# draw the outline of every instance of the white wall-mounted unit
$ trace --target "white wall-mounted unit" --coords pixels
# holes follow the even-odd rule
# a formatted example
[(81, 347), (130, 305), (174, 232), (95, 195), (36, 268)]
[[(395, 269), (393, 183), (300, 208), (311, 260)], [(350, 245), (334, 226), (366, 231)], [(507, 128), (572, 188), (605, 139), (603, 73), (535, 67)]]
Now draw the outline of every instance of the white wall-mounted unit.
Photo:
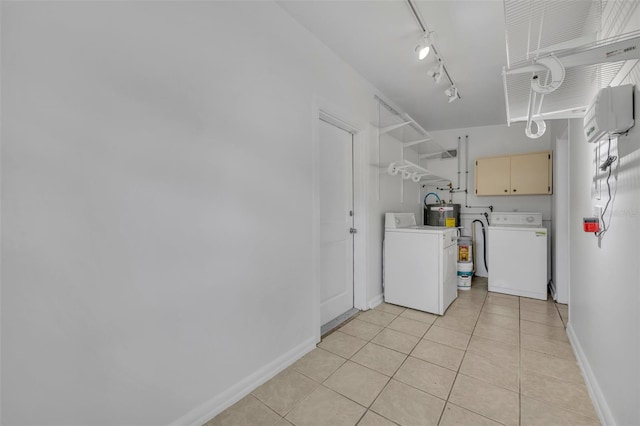
[(609, 136), (615, 136), (627, 132), (634, 124), (633, 103), (634, 85), (628, 84), (615, 87), (607, 87), (599, 91), (587, 109), (584, 119), (584, 129), (587, 142), (592, 143), (597, 142)]

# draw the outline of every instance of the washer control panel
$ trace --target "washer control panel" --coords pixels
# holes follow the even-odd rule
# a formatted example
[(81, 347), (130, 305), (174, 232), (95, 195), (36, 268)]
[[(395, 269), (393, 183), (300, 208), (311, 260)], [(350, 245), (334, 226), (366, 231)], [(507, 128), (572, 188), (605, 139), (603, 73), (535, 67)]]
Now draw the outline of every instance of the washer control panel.
[(521, 227), (523, 226), (538, 227), (542, 226), (542, 214), (533, 212), (494, 212), (490, 214), (491, 220), (491, 226), (517, 226)]

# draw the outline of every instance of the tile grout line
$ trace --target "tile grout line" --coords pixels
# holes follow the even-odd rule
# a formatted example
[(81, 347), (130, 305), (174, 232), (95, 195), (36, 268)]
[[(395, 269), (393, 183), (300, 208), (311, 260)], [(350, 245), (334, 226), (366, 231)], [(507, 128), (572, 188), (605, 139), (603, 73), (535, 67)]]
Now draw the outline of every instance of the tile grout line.
[[(317, 382), (312, 378), (305, 375), (299, 372), (298, 373), (318, 383), (318, 387), (306, 397), (297, 403), (283, 416), (281, 418), (286, 420), (286, 416), (298, 406), (308, 399), (312, 393), (314, 393), (317, 388), (322, 387), (341, 396), (365, 409), (364, 413), (358, 419), (356, 424), (358, 424), (370, 409), (370, 408), (388, 384), (391, 379), (392, 378), (380, 372), (358, 363), (351, 359), (364, 348), (367, 344), (371, 343), (374, 338), (386, 328), (386, 326), (381, 326), (362, 319), (359, 321), (361, 321), (381, 327), (381, 330), (368, 340), (358, 336), (354, 336), (347, 333), (341, 332), (348, 336), (360, 339), (366, 342), (362, 347), (349, 357), (345, 358), (329, 350), (320, 347), (316, 344), (316, 348), (319, 348), (345, 360), (337, 369), (321, 382)], [(365, 406), (349, 397), (323, 384), (334, 374), (349, 361), (357, 365), (388, 377), (387, 381), (378, 394), (374, 398), (369, 406)], [(359, 314), (353, 316), (350, 320), (341, 325), (328, 334), (323, 337), (325, 337), (338, 331), (343, 327), (361, 315)], [(399, 313), (394, 319), (399, 317)]]
[(580, 411), (576, 410), (554, 403), (549, 402), (537, 397), (527, 395), (527, 398), (552, 407), (565, 412), (573, 414), (586, 419), (595, 420), (599, 421), (597, 415), (594, 417), (584, 414)]
[(559, 315), (565, 329), (566, 330), (567, 323), (565, 321), (563, 315), (562, 315), (558, 306), (558, 303), (554, 301), (554, 305), (558, 314)]
[[(413, 335), (408, 334), (401, 331), (395, 330), (387, 327), (393, 322), (393, 320), (386, 326), (383, 327), (375, 336), (368, 340), (363, 339), (357, 336), (353, 336), (364, 340), (377, 346), (392, 350), (405, 356), (405, 360), (401, 364), (396, 370), (392, 376), (386, 376), (390, 378), (382, 389), (378, 394), (372, 403), (369, 407), (365, 407), (367, 411), (372, 411), (376, 414), (386, 418), (373, 410), (371, 410), (371, 407), (379, 397), (380, 395), (388, 385), (393, 378), (395, 374), (399, 371), (406, 362), (417, 345), (423, 340), (429, 340), (424, 337), (432, 327), (436, 325), (435, 321), (429, 324), (422, 321), (416, 320), (411, 319), (413, 318), (406, 318), (408, 319), (426, 324), (429, 326), (425, 332), (423, 333), (421, 337)], [(393, 331), (413, 337), (417, 337), (418, 341), (411, 350), (408, 354), (389, 348), (387, 348), (384, 346), (376, 344), (373, 340), (378, 334), (382, 333), (385, 329)], [(471, 339), (478, 323), (484, 308), (487, 303), (489, 293), (487, 292), (477, 313), (473, 329), (471, 330), (470, 339)], [(443, 400), (443, 398), (432, 394), (416, 387), (412, 385), (399, 381), (401, 383), (419, 391), (425, 393), (438, 399)], [(455, 385), (455, 380), (456, 380), (460, 371), (462, 363), (467, 353), (469, 344), (468, 342), (464, 352), (463, 358), (461, 360), (460, 364), (455, 372), (457, 372), (453, 382)], [(386, 375), (386, 374), (377, 371), (361, 364), (360, 364), (353, 360), (353, 357), (364, 348), (364, 346), (350, 357), (351, 358), (346, 359), (364, 367), (370, 370)], [(444, 409), (446, 408), (446, 404), (450, 402), (449, 399), (453, 388), (453, 384), (445, 401), (444, 399), (445, 404), (442, 411), (440, 415), (439, 422), (440, 422), (444, 413)], [(462, 333), (458, 330), (455, 330), (444, 327), (439, 327), (448, 331), (452, 331)], [(478, 413), (473, 413), (493, 421), (497, 421)], [(443, 367), (437, 364), (433, 364), (435, 365), (453, 372), (450, 368)], [(394, 320), (400, 317), (402, 314), (396, 314)], [(362, 406), (362, 404), (356, 402), (345, 396), (348, 399), (352, 401), (357, 404)], [(441, 343), (440, 344), (456, 349), (460, 349)], [(519, 330), (519, 325), (520, 317), (517, 318), (518, 324), (518, 332)], [(519, 297), (518, 300), (518, 316), (519, 314)], [(379, 324), (369, 323), (375, 325), (380, 326)], [(509, 317), (504, 315), (500, 315), (505, 317)], [(369, 322), (365, 320), (361, 320), (361, 321)], [(424, 361), (428, 363), (430, 361)], [(343, 396), (345, 395), (339, 394)], [(457, 405), (452, 403), (453, 405)], [(499, 315), (501, 314), (494, 314)], [(519, 344), (518, 347), (519, 350)]]
[[(383, 388), (380, 392), (376, 397), (370, 406), (371, 407), (376, 401), (397, 373), (404, 365), (411, 355), (413, 351), (424, 337), (429, 330), (434, 326), (435, 320), (431, 323), (427, 323), (418, 320), (414, 320), (410, 318), (404, 317), (404, 318), (424, 324), (428, 325), (428, 326), (424, 333), (420, 336), (411, 335), (394, 329), (389, 329), (387, 325), (381, 332), (385, 329), (391, 330), (399, 333), (418, 338), (417, 342), (413, 346), (409, 353), (407, 354), (397, 351), (396, 352), (403, 354), (405, 358), (400, 365), (389, 379)], [(442, 398), (437, 397), (437, 396), (423, 390), (415, 387), (411, 385), (395, 379), (397, 381), (405, 385), (434, 397), (442, 400)], [(368, 408), (370, 410), (384, 418), (391, 421), (391, 420), (378, 413), (375, 411)], [(401, 314), (397, 316), (397, 318), (401, 316)], [(385, 347), (381, 345), (377, 346)], [(392, 350), (394, 349), (388, 348), (386, 348)], [(445, 407), (446, 405), (446, 399), (445, 401)], [(392, 423), (396, 423), (393, 420)]]
[[(403, 368), (419, 344), (423, 341), (433, 342), (443, 346), (460, 350), (460, 348), (426, 338), (427, 334), (435, 325), (448, 332), (467, 333), (453, 328), (441, 327), (435, 323), (445, 315), (438, 316), (430, 323), (401, 315), (409, 310), (405, 309), (396, 314), (380, 310), (380, 312), (394, 317), (384, 326), (364, 320), (359, 321), (381, 328), (368, 338), (342, 332), (343, 335), (364, 342), (362, 346), (350, 355), (346, 357), (316, 345), (317, 348), (330, 354), (338, 357), (341, 361), (340, 365), (321, 382), (294, 368), (292, 370), (316, 384), (313, 390), (306, 396), (294, 404), (282, 415), (257, 396), (252, 391), (248, 394), (257, 401), (261, 407), (265, 407), (278, 418), (278, 421), (287, 421), (286, 417), (308, 400), (312, 394), (321, 387), (363, 408), (363, 412), (355, 423), (360, 423), (370, 410), (373, 415), (381, 417), (396, 425), (396, 421), (389, 419), (371, 408), (380, 398), (382, 394), (388, 387), (392, 379), (408, 387), (442, 401), (442, 397), (403, 381), (395, 379), (395, 375)], [(386, 380), (367, 406), (358, 402), (336, 390), (329, 387), (324, 383), (349, 361), (353, 364), (384, 376)], [(475, 335), (476, 330), (480, 331), (478, 326), (483, 313), (509, 318), (509, 316), (494, 312), (486, 312), (485, 309), (490, 305), (497, 305), (492, 302), (491, 293), (483, 289), (484, 296), (477, 311), (475, 306), (480, 298), (467, 300), (463, 305), (456, 305), (462, 312), (476, 312), (474, 325), (470, 332), (469, 339), (466, 345), (456, 370), (441, 365), (422, 358), (413, 357), (417, 360), (454, 372), (454, 377), (438, 419), (438, 425), (442, 422), (448, 404), (470, 412), (489, 420), (500, 423), (496, 420), (449, 401), (456, 383), (460, 375), (467, 376), (467, 374), (461, 373), (461, 368), (464, 362), (468, 360), (470, 341)], [(539, 339), (543, 339), (555, 344), (567, 344), (567, 342), (538, 334), (524, 332), (522, 328), (523, 321), (529, 322), (552, 329), (562, 329), (566, 331), (566, 325), (560, 311), (559, 305), (554, 302), (555, 314), (560, 317), (563, 327), (554, 326), (546, 323), (522, 319), (523, 311), (544, 315), (545, 313), (529, 309), (521, 303), (529, 299), (521, 297), (516, 297), (517, 303), (517, 328), (518, 337), (517, 341), (518, 359), (518, 424), (521, 425), (523, 421), (523, 412), (522, 408), (523, 402), (522, 384), (523, 368), (523, 334), (534, 336)], [(359, 363), (353, 359), (370, 344), (375, 347), (387, 349), (405, 357), (396, 369), (389, 375), (369, 366)], [(407, 353), (377, 343), (372, 340), (386, 330), (417, 339)], [(388, 327), (396, 320), (401, 317), (413, 322), (422, 324), (426, 326), (426, 330), (419, 336)], [(549, 404), (557, 409), (579, 416), (585, 419), (595, 419), (592, 417), (543, 399), (527, 396), (541, 404)], [(545, 372), (535, 369), (527, 371), (555, 381), (570, 383), (579, 386), (580, 384), (547, 374)], [(528, 350), (547, 357), (567, 361), (576, 361), (567, 359), (553, 353), (546, 352), (542, 349), (532, 348)], [(332, 331), (339, 331), (358, 317), (359, 313)], [(502, 323), (491, 327), (500, 329)], [(504, 343), (499, 340), (484, 338), (493, 341)], [(493, 385), (501, 388), (503, 386)], [(502, 389), (509, 390), (507, 387)], [(548, 315), (553, 316), (550, 312)]]
[[(419, 338), (417, 343), (413, 347), (408, 355), (398, 351), (395, 352), (401, 353), (406, 356), (400, 365), (386, 383), (367, 409), (367, 411), (371, 411), (376, 414), (390, 421), (395, 424), (397, 423), (387, 418), (381, 414), (371, 409), (371, 408), (380, 397), (380, 396), (388, 386), (391, 381), (393, 377), (402, 367), (405, 363), (408, 358), (409, 358), (410, 354), (417, 345), (420, 342), (421, 338)], [(429, 326), (425, 332), (425, 334), (431, 328), (432, 324), (429, 324)], [(399, 333), (406, 334), (396, 330), (390, 329)], [(381, 332), (389, 328), (385, 326)], [(395, 318), (399, 318), (401, 314), (400, 314)], [(402, 313), (403, 313), (407, 310), (405, 309)], [(361, 418), (358, 423), (363, 419)], [(386, 349), (394, 350), (390, 348)], [(367, 414), (365, 413), (362, 417)], [(385, 347), (380, 345), (378, 346)]]
[[(371, 339), (367, 340), (365, 345), (348, 358), (346, 358), (344, 363), (341, 364), (336, 371), (345, 364), (349, 361), (357, 365), (382, 375), (388, 377), (388, 379), (384, 385), (368, 406), (365, 406), (358, 402), (343, 394), (324, 385), (324, 384), (335, 372), (325, 379), (320, 385), (334, 392), (335, 392), (349, 400), (365, 408), (365, 411), (362, 416), (358, 420), (358, 424), (367, 413), (367, 412), (371, 410), (371, 407), (379, 397), (380, 395), (388, 385), (394, 375), (388, 376), (381, 372), (361, 364), (353, 360), (356, 355), (370, 343), (374, 345), (382, 347), (386, 349), (394, 350), (372, 342), (375, 337), (387, 328), (387, 326), (381, 326), (378, 324), (374, 324), (383, 328), (375, 334)], [(394, 320), (400, 316), (400, 314), (390, 314), (395, 316)], [(365, 320), (360, 320), (372, 324)], [(408, 355), (404, 354), (408, 359)], [(395, 371), (397, 372), (400, 367)], [(398, 351), (394, 352), (402, 353)], [(394, 321), (392, 320), (389, 324)], [(356, 337), (355, 335), (351, 337)], [(375, 412), (375, 410), (374, 413), (379, 414)]]
[[(488, 304), (492, 304), (489, 299), (491, 293), (487, 292), (487, 293), (480, 309), (480, 313), (478, 317), (477, 323), (482, 315), (484, 307)], [(488, 419), (499, 424), (503, 424), (503, 423), (495, 419), (488, 417), (485, 415), (466, 408), (454, 403), (452, 403), (454, 405), (470, 411), (477, 415)], [(498, 385), (493, 385), (508, 391), (515, 393), (512, 389), (503, 387)], [(475, 378), (474, 376), (468, 376), (463, 373), (458, 373), (468, 377)], [(484, 339), (493, 341), (499, 343), (505, 343), (485, 338)], [(515, 319), (519, 322), (519, 318), (508, 317), (509, 318)], [(483, 355), (474, 353), (474, 355), (481, 356), (485, 356)], [(465, 350), (465, 358), (468, 351), (469, 350)], [(472, 332), (473, 334), (475, 331), (475, 325)], [(477, 337), (482, 337), (472, 334), (472, 337), (476, 336)], [(475, 379), (477, 380), (484, 381), (483, 379)], [(515, 300), (519, 300), (517, 295)], [(446, 402), (451, 403), (452, 402), (448, 400)], [(460, 370), (461, 368), (462, 362), (460, 365)], [(505, 315), (500, 315), (502, 316), (507, 317)], [(501, 314), (497, 314), (495, 315), (499, 315)], [(464, 362), (464, 356), (463, 359)]]
[[(406, 362), (410, 355), (410, 354), (420, 341), (423, 337), (419, 337), (417, 342), (408, 354), (397, 351), (394, 352), (400, 353), (405, 356), (405, 358), (400, 365), (388, 379), (387, 381), (380, 391), (376, 396), (368, 407), (367, 406), (365, 412), (356, 424), (358, 424), (366, 414), (369, 410), (376, 414), (392, 422), (393, 423), (397, 424), (397, 423), (387, 418), (381, 414), (371, 409), (371, 408), (380, 397), (380, 396), (388, 386), (394, 376), (402, 367)], [(431, 328), (432, 324), (428, 324), (429, 326), (423, 335)], [(387, 329), (388, 329), (388, 325), (381, 330), (378, 334)], [(397, 330), (389, 329), (403, 334), (409, 334), (403, 333)], [(398, 314), (395, 318), (399, 318), (401, 314)], [(387, 349), (393, 350), (394, 349), (384, 347)], [(371, 340), (369, 343), (375, 344)], [(385, 347), (380, 345), (376, 346)], [(417, 337), (416, 335), (412, 337)], [(369, 368), (364, 366), (362, 367)], [(384, 374), (379, 372), (377, 373)], [(356, 355), (354, 354), (352, 357)], [(356, 361), (351, 361), (354, 362)], [(372, 370), (375, 371), (377, 370)]]
[(471, 332), (471, 336), (464, 351), (464, 353), (457, 370), (450, 390), (447, 396), (444, 406), (437, 423), (439, 425), (442, 420), (446, 407), (449, 402), (450, 397), (457, 380), (461, 368), (467, 353), (468, 348), (472, 337), (480, 317), (480, 314), (486, 303), (488, 295), (488, 291), (485, 295), (484, 299), (475, 323), (473, 328)]

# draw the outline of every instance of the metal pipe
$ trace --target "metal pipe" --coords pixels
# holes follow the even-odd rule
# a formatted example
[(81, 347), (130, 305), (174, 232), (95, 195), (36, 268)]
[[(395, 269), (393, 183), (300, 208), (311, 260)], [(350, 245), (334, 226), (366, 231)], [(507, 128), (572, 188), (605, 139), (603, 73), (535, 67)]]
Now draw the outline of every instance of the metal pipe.
[(467, 205), (464, 207), (469, 208), (474, 208), (487, 209), (493, 212), (493, 207), (495, 207), (491, 205), (489, 206), (477, 206)]
[(467, 208), (471, 208), (468, 204), (468, 180), (469, 158), (468, 135), (465, 135), (465, 207)]
[(458, 175), (458, 184), (456, 189), (460, 189), (460, 184), (461, 164), (461, 157), (460, 152), (461, 142), (461, 138), (459, 135), (458, 140), (457, 148), (458, 158), (458, 167), (457, 171)]
[(503, 81), (503, 85), (505, 101), (506, 108), (506, 112), (507, 124), (509, 128), (511, 124), (511, 122), (510, 110), (509, 103), (508, 90), (506, 76), (506, 70), (504, 66), (502, 71)]
[(468, 185), (469, 163), (469, 136), (465, 134), (465, 160), (466, 164), (465, 177), (465, 208), (477, 208), (488, 209), (493, 213), (493, 205), (487, 206), (473, 206), (468, 204)]
[(468, 176), (469, 162), (468, 158), (469, 146), (468, 140), (469, 136), (465, 134), (465, 160), (466, 164), (465, 169), (465, 191), (468, 191)]

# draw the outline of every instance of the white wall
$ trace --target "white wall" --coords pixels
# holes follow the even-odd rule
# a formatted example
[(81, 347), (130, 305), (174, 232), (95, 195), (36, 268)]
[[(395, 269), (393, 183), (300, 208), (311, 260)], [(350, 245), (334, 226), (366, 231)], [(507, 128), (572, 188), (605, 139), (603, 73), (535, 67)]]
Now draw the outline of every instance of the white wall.
[[(604, 219), (609, 227), (600, 244), (594, 234), (582, 232), (582, 218), (593, 215), (593, 205), (606, 203), (608, 196), (603, 176), (603, 198), (599, 201), (594, 186), (594, 150), (596, 145), (585, 143), (582, 120), (570, 120), (570, 192), (571, 196), (570, 227), (570, 316), (569, 331), (599, 408), (603, 423), (614, 425), (635, 425), (640, 423), (640, 297), (638, 252), (640, 233), (640, 126), (636, 125), (628, 134), (612, 144), (612, 154), (619, 156), (619, 165), (615, 168), (610, 181), (614, 198)], [(636, 85), (635, 94), (636, 121), (640, 110), (640, 93)], [(636, 84), (640, 83), (640, 70), (637, 66), (631, 80)]]
[[(232, 402), (315, 344), (312, 242), (312, 113), (314, 98), (321, 97), (364, 124), (376, 122), (375, 89), (272, 2), (2, 2), (2, 424), (160, 424), (197, 421)], [(376, 218), (384, 210), (406, 207), (374, 202)], [(370, 270), (380, 270), (380, 251), (371, 254)], [(373, 250), (380, 244), (380, 223), (374, 223)]]
[[(468, 128), (431, 132), (433, 139), (447, 149), (457, 149), (458, 137), (461, 137), (461, 170), (460, 187), (465, 190), (466, 151), (465, 146), (465, 138), (468, 134), (468, 155), (469, 159), (468, 176), (468, 206), (493, 206), (495, 211), (530, 211), (542, 213), (545, 225), (549, 227), (551, 216), (551, 199), (550, 195), (493, 197), (487, 196), (475, 196), (475, 158), (543, 151), (551, 149), (549, 134), (544, 135), (539, 139), (534, 140), (526, 137), (523, 124), (517, 123), (510, 126), (502, 125)], [(461, 204), (461, 221), (464, 228), (462, 235), (471, 235), (471, 224), (474, 219), (479, 219), (486, 223), (483, 213), (490, 210), (479, 208), (465, 208), (465, 192), (452, 193), (452, 202)], [(458, 168), (457, 159), (428, 160), (425, 167), (440, 175), (452, 180), (454, 187), (458, 184)], [(487, 276), (482, 257), (484, 244), (480, 226), (476, 224), (476, 275)], [(450, 194), (446, 191), (437, 191), (442, 199), (450, 200)], [(422, 197), (428, 192), (432, 192), (435, 188), (426, 188), (422, 190)], [(430, 197), (428, 201), (433, 202), (436, 198)]]
[[(635, 84), (635, 125), (628, 134), (612, 142), (610, 154), (618, 156), (619, 162), (614, 168), (610, 181), (613, 197), (605, 217), (609, 229), (600, 242), (593, 234), (582, 232), (582, 218), (593, 215), (593, 206), (607, 204), (606, 174), (595, 175), (596, 162), (594, 152), (596, 145), (585, 142), (582, 119), (571, 120), (569, 125), (570, 181), (570, 268), (569, 325), (567, 330), (577, 354), (602, 422), (608, 425), (640, 425), (640, 307), (640, 266), (638, 253), (640, 234), (640, 108), (640, 68), (637, 64), (622, 84)], [(603, 24), (603, 32), (609, 36), (640, 29), (640, 7), (633, 2), (618, 1), (606, 5), (621, 14), (612, 14)], [(598, 182), (602, 183), (602, 196), (596, 188)], [(606, 149), (609, 143), (603, 142), (600, 147)], [(602, 157), (608, 155), (603, 150)]]

